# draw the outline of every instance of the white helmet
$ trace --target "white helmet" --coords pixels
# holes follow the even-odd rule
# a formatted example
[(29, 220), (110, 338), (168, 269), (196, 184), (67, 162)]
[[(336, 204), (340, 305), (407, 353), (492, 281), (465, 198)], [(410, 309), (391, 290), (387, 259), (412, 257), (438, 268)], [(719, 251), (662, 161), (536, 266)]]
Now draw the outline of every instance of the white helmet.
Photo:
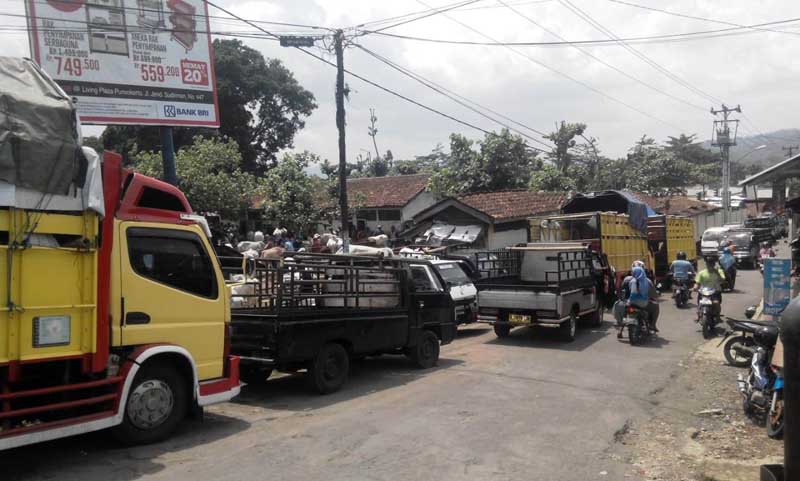
[(645, 268), (645, 264), (644, 262), (640, 260), (635, 260), (637, 261), (634, 261), (631, 267), (631, 271), (632, 270), (637, 267), (639, 267), (643, 269)]

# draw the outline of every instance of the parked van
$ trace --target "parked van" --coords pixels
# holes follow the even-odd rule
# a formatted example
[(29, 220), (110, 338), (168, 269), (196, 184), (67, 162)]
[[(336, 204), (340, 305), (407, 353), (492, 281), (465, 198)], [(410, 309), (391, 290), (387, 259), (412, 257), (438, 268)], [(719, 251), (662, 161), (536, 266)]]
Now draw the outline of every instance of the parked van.
[(701, 252), (702, 256), (713, 255), (718, 255), (720, 243), (725, 240), (729, 231), (728, 227), (713, 227), (705, 230), (701, 239)]

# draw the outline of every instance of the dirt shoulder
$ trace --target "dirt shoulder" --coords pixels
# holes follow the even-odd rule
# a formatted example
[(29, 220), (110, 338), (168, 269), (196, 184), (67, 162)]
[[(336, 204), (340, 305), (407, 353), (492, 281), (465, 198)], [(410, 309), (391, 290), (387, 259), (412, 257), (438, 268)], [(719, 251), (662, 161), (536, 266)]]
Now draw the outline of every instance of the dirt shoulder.
[(720, 339), (712, 339), (679, 365), (670, 382), (652, 393), (653, 416), (644, 422), (631, 422), (621, 429), (616, 437), (617, 445), (611, 456), (629, 463), (632, 468), (627, 476), (654, 480), (751, 481), (759, 478), (758, 472), (760, 464), (782, 462), (783, 443), (768, 438), (764, 427), (745, 417), (742, 411), (741, 397), (736, 388), (737, 373), (745, 371), (726, 365), (720, 348), (716, 347)]

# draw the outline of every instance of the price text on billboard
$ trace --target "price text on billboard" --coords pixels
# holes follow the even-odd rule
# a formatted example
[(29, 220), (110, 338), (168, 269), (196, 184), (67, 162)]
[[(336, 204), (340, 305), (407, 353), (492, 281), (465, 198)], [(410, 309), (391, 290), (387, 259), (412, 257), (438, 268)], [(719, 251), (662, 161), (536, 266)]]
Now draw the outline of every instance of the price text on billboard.
[(77, 98), (78, 112), (83, 123), (110, 124), (138, 124), (219, 127), (217, 99), (207, 7), (202, 0), (26, 0), (32, 54), (35, 60), (70, 95)]

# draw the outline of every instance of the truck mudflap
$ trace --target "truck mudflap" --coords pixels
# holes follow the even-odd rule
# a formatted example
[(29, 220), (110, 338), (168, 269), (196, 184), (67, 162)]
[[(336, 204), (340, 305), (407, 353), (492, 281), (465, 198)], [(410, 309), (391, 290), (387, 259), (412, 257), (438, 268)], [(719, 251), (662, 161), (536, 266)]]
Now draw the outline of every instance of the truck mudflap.
[(229, 356), (227, 363), (227, 377), (220, 379), (211, 380), (198, 383), (197, 392), (197, 403), (200, 407), (217, 403), (229, 401), (240, 393), (241, 387), (239, 371), (240, 358), (237, 356)]

